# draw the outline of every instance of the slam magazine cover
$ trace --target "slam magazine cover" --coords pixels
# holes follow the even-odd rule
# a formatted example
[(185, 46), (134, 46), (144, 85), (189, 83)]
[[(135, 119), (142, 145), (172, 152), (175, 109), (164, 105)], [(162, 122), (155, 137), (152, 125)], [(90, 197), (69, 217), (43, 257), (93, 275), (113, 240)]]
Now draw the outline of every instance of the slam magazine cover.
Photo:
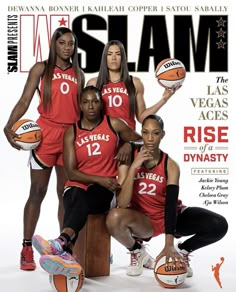
[[(233, 292), (236, 260), (234, 226), (235, 222), (235, 176), (235, 133), (236, 117), (234, 74), (235, 58), (235, 5), (233, 1), (208, 0), (184, 1), (178, 0), (174, 1), (152, 0), (144, 1), (121, 0), (116, 2), (107, 0), (83, 0), (53, 1), (26, 0), (14, 1), (10, 0), (1, 2), (1, 67), (0, 131), (1, 151), (1, 198), (0, 211), (1, 221), (0, 275), (1, 291), (10, 292), (49, 292), (53, 290), (49, 282), (48, 274), (39, 267), (39, 256), (35, 251), (36, 271), (26, 272), (19, 269), (20, 254), (23, 234), (23, 209), (28, 196), (30, 181), (28, 162), (29, 151), (18, 151), (9, 144), (4, 134), (3, 129), (13, 108), (21, 95), (30, 69), (36, 62), (47, 59), (51, 35), (57, 27), (69, 27), (75, 33), (78, 40), (78, 57), (79, 63), (85, 74), (85, 82), (98, 75), (103, 48), (108, 41), (118, 39), (124, 44), (130, 74), (141, 79), (145, 87), (144, 96), (147, 107), (151, 106), (161, 98), (164, 89), (157, 81), (155, 74), (156, 67), (164, 58), (173, 58), (181, 61), (185, 66), (186, 74), (183, 84), (157, 113), (164, 119), (166, 135), (162, 142), (162, 148), (178, 162), (181, 171), (180, 184), (180, 196), (185, 205), (203, 207), (223, 215), (228, 221), (229, 229), (224, 238), (213, 244), (195, 251), (191, 257), (191, 263), (194, 273), (192, 278), (187, 278), (183, 284), (176, 289), (180, 291), (198, 292), (217, 291)], [(113, 262), (110, 266), (110, 275), (106, 277), (86, 278), (81, 291), (161, 291), (165, 289), (156, 281), (152, 270), (145, 270), (140, 277), (126, 277), (126, 269), (129, 264), (129, 256), (124, 248), (112, 238), (111, 243)], [(56, 184), (55, 175), (53, 171), (46, 197), (42, 205), (36, 233), (42, 234), (47, 238), (55, 238), (58, 234)], [(164, 236), (159, 236), (149, 241), (149, 252), (155, 258), (164, 247)], [(37, 108), (39, 100), (36, 93), (24, 117), (34, 120), (38, 118)], [(139, 133), (142, 127), (137, 121), (136, 128)]]

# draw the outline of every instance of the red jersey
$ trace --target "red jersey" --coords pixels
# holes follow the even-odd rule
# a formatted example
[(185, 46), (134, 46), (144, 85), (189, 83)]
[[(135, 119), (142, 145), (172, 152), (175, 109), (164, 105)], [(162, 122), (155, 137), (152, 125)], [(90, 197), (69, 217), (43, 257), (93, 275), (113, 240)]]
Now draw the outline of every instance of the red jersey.
[[(136, 170), (134, 181), (133, 194), (130, 206), (140, 211), (150, 218), (154, 229), (154, 233), (153, 236), (156, 236), (160, 234), (165, 232), (165, 208), (166, 192), (167, 180), (166, 176), (168, 155), (161, 151), (161, 161), (157, 166), (152, 169), (148, 169), (143, 166)], [(178, 200), (177, 205), (177, 210), (183, 206), (181, 200)]]
[(120, 81), (121, 82), (114, 83), (110, 82), (107, 84), (103, 85), (102, 92), (102, 96), (104, 104), (105, 112), (105, 114), (116, 118), (120, 118), (124, 120), (132, 129), (135, 129), (135, 118), (134, 113), (131, 117), (130, 114), (130, 109), (129, 98), (126, 86), (125, 86), (124, 82)]
[[(78, 164), (77, 165), (78, 170), (91, 175), (96, 175), (110, 177), (116, 177), (117, 173), (117, 161), (113, 158), (116, 156), (119, 139), (117, 134), (110, 124), (110, 120), (109, 116), (104, 116), (103, 120), (93, 129), (91, 130), (82, 129), (80, 121), (76, 124), (76, 135), (74, 145)], [(87, 186), (77, 181), (67, 181), (65, 186), (78, 186), (86, 190), (88, 186)]]
[(40, 103), (38, 107), (38, 111), (41, 116), (46, 119), (50, 121), (55, 123), (66, 124), (72, 124), (76, 122), (79, 118), (78, 97), (78, 90), (77, 79), (73, 68), (69, 67), (65, 71), (55, 65), (51, 86), (51, 103), (48, 110), (46, 112), (43, 106), (43, 102), (44, 82), (44, 75), (42, 78), (40, 86)]

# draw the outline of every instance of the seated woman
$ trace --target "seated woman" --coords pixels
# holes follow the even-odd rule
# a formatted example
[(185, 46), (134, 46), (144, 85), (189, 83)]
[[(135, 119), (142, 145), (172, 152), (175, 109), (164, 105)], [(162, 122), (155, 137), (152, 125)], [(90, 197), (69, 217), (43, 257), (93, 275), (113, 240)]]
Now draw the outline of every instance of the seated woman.
[(110, 208), (115, 206), (115, 192), (120, 189), (120, 185), (117, 181), (117, 160), (115, 159), (117, 152), (120, 138), (127, 142), (131, 140), (140, 140), (141, 136), (131, 128), (122, 120), (103, 115), (101, 93), (95, 86), (88, 86), (82, 90), (80, 98), (80, 120), (66, 131), (64, 138), (63, 154), (63, 158), (66, 174), (68, 179), (65, 186), (64, 197), (64, 208), (65, 212), (62, 233), (54, 240), (47, 241), (37, 234), (33, 238), (33, 245), (42, 256), (40, 258), (40, 266), (50, 274), (61, 274), (70, 277), (80, 273), (82, 268), (72, 257), (72, 250), (80, 231), (86, 223), (89, 214), (96, 214), (108, 212)]
[[(146, 260), (147, 256), (145, 249), (142, 242), (164, 233), (165, 235), (165, 243), (164, 247), (158, 256), (166, 256), (166, 260), (183, 260), (187, 263), (188, 276), (191, 277), (193, 273), (189, 263), (188, 254), (198, 249), (211, 244), (223, 238), (227, 231), (228, 227), (226, 219), (222, 216), (207, 209), (196, 207), (188, 207), (184, 206), (178, 197), (179, 193), (179, 187), (180, 169), (176, 162), (160, 149), (160, 143), (165, 134), (163, 121), (158, 115), (149, 115), (142, 121), (142, 136), (144, 144), (136, 155), (134, 160), (129, 169), (117, 198), (117, 207), (110, 210), (107, 217), (107, 227), (110, 234), (130, 251), (131, 258), (131, 262), (126, 273), (131, 276), (136, 276), (142, 274), (143, 268), (143, 264)], [(187, 240), (174, 247), (174, 237), (179, 238), (183, 236), (188, 236)]]

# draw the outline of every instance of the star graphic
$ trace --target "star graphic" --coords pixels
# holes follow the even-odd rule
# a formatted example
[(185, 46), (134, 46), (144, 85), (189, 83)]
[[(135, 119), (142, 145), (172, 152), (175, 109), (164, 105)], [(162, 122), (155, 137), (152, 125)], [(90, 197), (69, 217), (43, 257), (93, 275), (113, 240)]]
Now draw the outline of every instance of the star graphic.
[(63, 16), (61, 20), (59, 20), (60, 26), (66, 26), (67, 19), (66, 21)]
[(220, 27), (218, 26), (223, 26), (224, 28), (226, 20), (223, 20), (223, 18), (221, 16), (219, 20), (217, 20), (215, 21), (219, 24), (216, 26)]
[(223, 31), (221, 27), (220, 30), (215, 32), (218, 34), (217, 38), (223, 37), (224, 39), (225, 37), (225, 35), (226, 31)]
[(226, 42), (223, 42), (221, 38), (219, 42), (216, 42), (216, 43), (218, 46), (217, 50), (218, 49), (222, 49), (220, 48), (225, 49)]

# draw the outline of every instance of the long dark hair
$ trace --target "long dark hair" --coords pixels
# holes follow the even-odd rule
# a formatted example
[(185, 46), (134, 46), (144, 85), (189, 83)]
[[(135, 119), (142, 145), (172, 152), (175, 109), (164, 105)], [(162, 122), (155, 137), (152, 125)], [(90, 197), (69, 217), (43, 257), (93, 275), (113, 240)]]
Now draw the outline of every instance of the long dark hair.
[(44, 73), (45, 79), (44, 85), (43, 100), (43, 104), (46, 109), (49, 104), (50, 104), (51, 100), (51, 85), (53, 76), (54, 68), (56, 64), (56, 43), (57, 39), (66, 33), (71, 33), (73, 36), (75, 41), (74, 50), (74, 51), (71, 57), (72, 65), (73, 68), (77, 78), (78, 88), (81, 88), (82, 84), (81, 75), (81, 71), (79, 67), (78, 60), (77, 50), (78, 44), (76, 36), (69, 28), (65, 27), (58, 27), (54, 32), (52, 36), (51, 41), (49, 52), (48, 61), (44, 63), (46, 64)]
[(109, 73), (107, 65), (107, 56), (110, 46), (115, 45), (119, 47), (121, 56), (120, 76), (120, 80), (123, 81), (127, 89), (128, 94), (129, 98), (130, 112), (130, 116), (131, 116), (135, 113), (136, 101), (135, 103), (136, 92), (134, 84), (131, 76), (130, 75), (128, 70), (127, 59), (124, 47), (122, 43), (118, 40), (110, 40), (105, 46), (102, 55), (101, 61), (98, 78), (97, 79), (96, 87), (102, 90), (103, 85), (107, 84), (109, 81)]

